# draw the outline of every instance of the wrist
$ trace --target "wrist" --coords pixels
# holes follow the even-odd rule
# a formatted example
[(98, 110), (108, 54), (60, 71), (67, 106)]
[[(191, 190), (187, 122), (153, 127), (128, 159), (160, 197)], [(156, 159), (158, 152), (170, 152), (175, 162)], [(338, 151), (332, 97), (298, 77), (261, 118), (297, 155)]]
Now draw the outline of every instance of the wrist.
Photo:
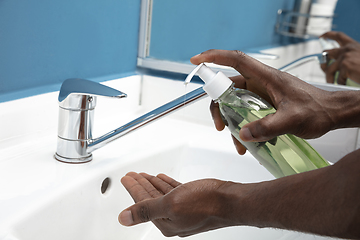
[(332, 130), (341, 128), (356, 127), (360, 127), (360, 92), (356, 91), (339, 91), (337, 92), (332, 92), (330, 98), (328, 102), (329, 116), (333, 119), (333, 123)]
[(219, 212), (217, 216), (221, 218), (229, 226), (238, 226), (242, 225), (255, 226), (259, 226), (254, 219), (254, 214), (251, 209), (252, 209), (254, 205), (254, 201), (252, 201), (253, 193), (257, 191), (258, 184), (254, 183), (250, 184), (246, 184), (231, 182), (228, 181), (221, 186), (218, 190), (218, 194), (222, 199), (222, 204)]

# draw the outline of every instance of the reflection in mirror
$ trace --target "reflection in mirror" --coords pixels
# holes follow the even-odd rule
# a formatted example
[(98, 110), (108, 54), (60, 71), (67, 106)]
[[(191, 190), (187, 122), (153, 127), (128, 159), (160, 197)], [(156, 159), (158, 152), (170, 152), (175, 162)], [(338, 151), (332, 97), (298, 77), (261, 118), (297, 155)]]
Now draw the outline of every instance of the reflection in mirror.
[[(356, 28), (357, 24), (352, 23), (360, 21), (358, 14), (360, 7), (360, 0), (257, 0), (253, 1), (243, 0), (225, 0), (220, 2), (213, 0), (185, 0), (179, 1), (157, 0), (142, 0), (142, 6), (138, 60), (138, 67), (189, 74), (193, 67), (188, 60), (193, 56), (209, 49), (241, 50), (267, 64), (279, 69), (296, 60), (308, 55), (321, 54), (324, 49), (320, 43), (318, 37), (329, 30), (334, 30), (344, 32), (356, 41), (360, 41), (360, 34)], [(304, 80), (325, 83), (325, 75), (318, 62), (314, 57), (314, 61), (308, 61), (297, 68), (293, 68), (290, 72)], [(237, 74), (232, 68), (221, 69), (229, 76)]]

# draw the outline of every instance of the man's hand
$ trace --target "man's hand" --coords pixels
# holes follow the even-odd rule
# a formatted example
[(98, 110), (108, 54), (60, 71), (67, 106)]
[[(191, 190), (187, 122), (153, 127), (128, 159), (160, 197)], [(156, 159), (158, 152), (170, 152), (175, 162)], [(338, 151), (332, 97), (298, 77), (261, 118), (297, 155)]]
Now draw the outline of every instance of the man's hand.
[[(338, 101), (334, 101), (331, 97), (333, 93), (321, 90), (289, 74), (279, 71), (256, 60), (239, 51), (214, 50), (210, 50), (191, 58), (191, 62), (196, 65), (205, 62), (209, 62), (232, 67), (238, 71), (241, 75), (232, 78), (236, 87), (249, 90), (257, 94), (272, 104), (277, 110), (275, 114), (271, 114), (259, 120), (246, 124), (240, 131), (240, 138), (245, 141), (249, 141), (260, 142), (269, 140), (279, 135), (290, 133), (302, 138), (316, 138), (335, 128), (337, 123), (337, 119), (334, 110), (338, 109), (342, 106)], [(225, 126), (221, 118), (217, 104), (212, 103), (210, 108), (217, 130), (222, 130)], [(245, 154), (245, 148), (238, 141), (234, 140), (237, 149), (240, 154)]]
[(360, 239), (360, 174), (360, 148), (346, 156), (334, 165), (315, 170), (264, 182), (243, 184), (212, 179), (205, 179), (182, 184), (163, 174), (153, 176), (143, 173), (139, 174), (132, 172), (128, 173), (121, 181), (136, 203), (119, 214), (119, 222), (127, 227), (145, 222), (152, 221), (165, 236), (179, 236), (183, 237), (227, 226), (249, 226), (278, 228), (338, 237), (349, 239)]
[(200, 180), (182, 184), (163, 174), (152, 176), (145, 173), (139, 173), (129, 172), (121, 181), (136, 203), (120, 213), (119, 218), (119, 222), (126, 226), (130, 226), (149, 221), (152, 221), (161, 231), (166, 236), (179, 236), (183, 237), (206, 231), (228, 226), (231, 224), (228, 219), (231, 215), (226, 207), (226, 198), (225, 189), (234, 183), (211, 179)]
[(322, 70), (326, 73), (326, 79), (328, 83), (334, 83), (334, 77), (337, 71), (339, 74), (337, 83), (345, 86), (347, 78), (348, 78), (360, 84), (360, 43), (359, 43), (345, 34), (341, 32), (336, 32), (332, 31), (328, 32), (321, 36), (322, 37), (334, 40), (338, 42), (341, 48), (331, 49), (333, 50), (327, 50), (329, 58), (335, 60), (334, 62), (330, 64), (326, 63), (321, 65)]

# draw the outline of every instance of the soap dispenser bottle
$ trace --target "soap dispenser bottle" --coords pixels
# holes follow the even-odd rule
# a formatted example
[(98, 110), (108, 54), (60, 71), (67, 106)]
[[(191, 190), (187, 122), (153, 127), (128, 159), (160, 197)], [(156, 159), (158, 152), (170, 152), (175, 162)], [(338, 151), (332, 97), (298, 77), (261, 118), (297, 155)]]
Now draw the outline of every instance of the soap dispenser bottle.
[(235, 88), (233, 82), (221, 72), (215, 73), (203, 63), (195, 68), (188, 76), (185, 81), (185, 84), (189, 83), (196, 72), (205, 83), (203, 89), (215, 102), (219, 103), (220, 112), (225, 124), (237, 140), (242, 143), (253, 156), (275, 177), (277, 178), (316, 169), (330, 165), (327, 161), (322, 158), (305, 140), (290, 134), (281, 135), (265, 142), (244, 142), (240, 139), (239, 134), (240, 129), (247, 123), (260, 119), (268, 115), (276, 112), (273, 106), (257, 95), (247, 90)]

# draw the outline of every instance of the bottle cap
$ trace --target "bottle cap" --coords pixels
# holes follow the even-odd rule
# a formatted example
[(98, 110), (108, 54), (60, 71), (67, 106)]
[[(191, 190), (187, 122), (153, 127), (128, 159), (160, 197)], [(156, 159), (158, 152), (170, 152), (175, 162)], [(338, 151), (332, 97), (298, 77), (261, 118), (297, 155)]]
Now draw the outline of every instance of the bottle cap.
[(203, 87), (204, 91), (213, 99), (217, 99), (231, 86), (233, 82), (224, 74), (221, 72), (216, 73), (214, 72), (208, 67), (203, 63), (202, 63), (196, 67), (187, 77), (185, 80), (185, 84), (188, 84), (196, 73), (197, 73), (200, 78), (206, 83)]

